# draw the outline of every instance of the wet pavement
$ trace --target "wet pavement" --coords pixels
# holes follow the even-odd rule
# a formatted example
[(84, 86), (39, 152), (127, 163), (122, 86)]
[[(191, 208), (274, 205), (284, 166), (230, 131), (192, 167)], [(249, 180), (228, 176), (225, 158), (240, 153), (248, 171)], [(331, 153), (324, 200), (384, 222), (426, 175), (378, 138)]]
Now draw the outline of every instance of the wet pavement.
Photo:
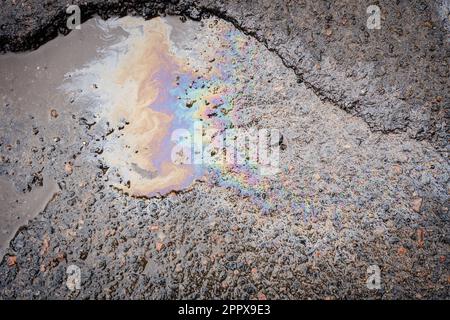
[[(3, 206), (10, 210), (1, 216), (2, 229), (7, 230), (2, 246), (12, 238), (0, 266), (0, 297), (5, 298), (241, 298), (245, 299), (340, 298), (448, 298), (449, 275), (448, 160), (436, 144), (413, 139), (408, 132), (387, 133), (377, 132), (362, 118), (345, 111), (333, 101), (324, 101), (314, 88), (298, 79), (298, 75), (276, 54), (226, 21), (214, 18), (182, 22), (177, 16), (149, 20), (127, 17), (103, 21), (97, 18), (84, 23), (80, 31), (52, 40), (33, 52), (0, 56), (2, 109), (1, 144), (2, 161), (0, 166)], [(272, 176), (261, 176), (246, 163), (241, 166), (182, 166), (182, 171), (170, 160), (170, 134), (179, 127), (191, 129), (195, 120), (215, 129), (236, 128), (278, 129), (283, 137), (280, 147), (280, 172)], [(382, 289), (370, 290), (366, 287), (367, 267), (377, 265), (381, 268)], [(73, 264), (81, 269), (81, 290), (72, 291), (66, 286), (67, 268)], [(17, 211), (27, 223), (10, 223)]]

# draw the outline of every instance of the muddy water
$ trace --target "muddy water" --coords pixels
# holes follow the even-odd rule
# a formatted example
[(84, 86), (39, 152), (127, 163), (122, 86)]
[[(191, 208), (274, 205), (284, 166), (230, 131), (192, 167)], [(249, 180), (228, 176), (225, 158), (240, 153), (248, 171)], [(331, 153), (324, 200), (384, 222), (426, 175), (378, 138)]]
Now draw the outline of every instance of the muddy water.
[(63, 105), (67, 97), (58, 93), (55, 89), (61, 85), (66, 74), (99, 56), (99, 51), (104, 47), (120, 41), (123, 35), (117, 30), (114, 37), (105, 35), (105, 27), (100, 19), (94, 19), (83, 24), (83, 28), (64, 37), (59, 37), (33, 52), (17, 54), (7, 54), (0, 57), (0, 96), (3, 105), (8, 104), (12, 106), (11, 111), (18, 115), (32, 115), (41, 124), (45, 124), (49, 119), (49, 108), (56, 108)]
[(55, 196), (59, 189), (55, 181), (51, 177), (47, 176), (44, 179), (44, 184), (42, 187), (38, 187), (26, 194), (17, 191), (14, 185), (9, 181), (3, 177), (0, 177), (0, 255), (0, 259), (3, 258), (5, 248), (7, 246), (21, 226), (25, 225), (45, 208), (50, 200)]
[[(51, 115), (51, 110), (55, 110), (61, 119), (70, 114), (77, 107), (69, 102), (74, 98), (58, 91), (67, 73), (82, 66), (90, 60), (98, 56), (102, 47), (120, 41), (120, 37), (124, 35), (117, 31), (114, 37), (107, 36), (101, 20), (92, 20), (83, 25), (82, 30), (50, 42), (33, 52), (0, 56), (0, 98), (2, 122), (0, 128), (0, 135), (2, 150), (0, 165), (16, 162), (16, 170), (2, 169), (0, 179), (0, 260), (4, 254), (4, 250), (18, 229), (42, 211), (59, 190), (47, 160), (33, 161), (29, 150), (38, 142), (38, 135), (49, 139), (56, 136), (61, 137), (62, 143), (68, 143), (77, 137), (72, 128), (61, 121), (56, 122)], [(27, 190), (24, 176), (17, 175), (16, 171), (27, 172), (32, 175), (42, 170), (42, 186), (34, 186)], [(63, 164), (55, 163), (56, 166), (63, 167)]]

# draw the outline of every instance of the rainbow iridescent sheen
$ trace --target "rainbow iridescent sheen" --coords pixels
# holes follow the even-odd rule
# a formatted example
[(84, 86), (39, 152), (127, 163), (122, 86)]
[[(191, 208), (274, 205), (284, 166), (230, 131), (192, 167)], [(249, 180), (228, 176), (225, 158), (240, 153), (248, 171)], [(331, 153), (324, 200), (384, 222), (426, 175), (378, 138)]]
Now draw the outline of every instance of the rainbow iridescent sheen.
[[(228, 129), (234, 128), (235, 119), (238, 115), (236, 103), (240, 99), (237, 93), (254, 89), (241, 79), (245, 78), (245, 64), (254, 58), (255, 44), (250, 44), (247, 39), (241, 32), (235, 30), (226, 32), (225, 37), (227, 44), (226, 49), (217, 50), (214, 68), (219, 72), (212, 72), (198, 77), (194, 71), (182, 67), (180, 62), (164, 66), (154, 74), (153, 82), (160, 87), (162, 83), (169, 88), (161, 91), (157, 99), (149, 107), (157, 111), (173, 115), (171, 126), (172, 131), (182, 128), (194, 133), (194, 125), (195, 121), (201, 121), (205, 129), (214, 129), (221, 133)], [(218, 161), (208, 164), (196, 164), (192, 178), (198, 178), (206, 174), (211, 182), (222, 187), (230, 188), (238, 192), (241, 196), (248, 197), (265, 211), (276, 208), (276, 198), (281, 194), (270, 190), (270, 182), (264, 177), (259, 174), (258, 168), (255, 164), (248, 162), (241, 164), (229, 164), (223, 161)], [(167, 159), (173, 144), (168, 135), (163, 143), (164, 148), (160, 150), (161, 159)]]

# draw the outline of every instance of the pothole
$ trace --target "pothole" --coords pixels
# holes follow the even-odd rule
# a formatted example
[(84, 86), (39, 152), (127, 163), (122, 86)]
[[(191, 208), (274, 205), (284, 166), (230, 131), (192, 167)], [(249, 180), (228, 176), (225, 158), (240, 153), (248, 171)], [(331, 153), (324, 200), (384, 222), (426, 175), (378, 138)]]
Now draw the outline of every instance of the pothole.
[[(31, 114), (29, 119), (12, 117), (19, 127), (41, 124), (47, 138), (55, 136), (54, 143), (68, 146), (67, 152), (73, 159), (64, 158), (64, 163), (70, 164), (80, 156), (78, 167), (85, 161), (100, 161), (104, 184), (136, 197), (162, 196), (191, 188), (197, 180), (250, 200), (258, 211), (285, 211), (306, 216), (317, 216), (317, 207), (324, 204), (343, 207), (355, 201), (352, 189), (355, 179), (363, 190), (375, 189), (377, 193), (389, 186), (372, 182), (368, 177), (377, 163), (366, 155), (373, 154), (390, 158), (394, 162), (407, 158), (399, 143), (401, 137), (389, 140), (390, 148), (389, 155), (375, 141), (382, 139), (372, 134), (365, 123), (320, 100), (302, 84), (297, 84), (295, 74), (284, 66), (278, 57), (267, 50), (254, 39), (245, 35), (228, 22), (212, 18), (199, 22), (189, 21), (183, 22), (177, 17), (156, 18), (148, 21), (134, 17), (104, 20), (94, 18), (83, 24), (81, 32), (75, 32), (50, 42), (34, 53), (4, 56), (5, 84), (3, 97), (7, 112)], [(243, 145), (241, 154), (228, 161), (228, 150), (224, 144), (228, 137), (236, 146)], [(266, 155), (269, 161), (261, 162), (261, 152), (251, 147), (252, 143), (261, 147), (261, 133), (270, 150)], [(384, 164), (378, 175), (384, 180), (389, 179), (390, 165)], [(67, 128), (65, 122), (75, 119), (85, 130), (82, 135), (79, 127)], [(415, 157), (423, 157), (421, 143), (410, 141), (419, 153)], [(63, 166), (60, 156), (49, 159), (52, 165)], [(352, 169), (358, 171), (352, 180), (342, 182)], [(12, 87), (19, 81), (28, 83), (29, 88)], [(52, 120), (52, 111), (61, 113), (59, 122)], [(242, 130), (245, 140), (239, 141), (235, 130)], [(87, 155), (81, 151), (89, 148), (92, 152)], [(25, 64), (24, 70), (20, 70), (20, 62)], [(277, 133), (269, 138), (272, 129)], [(358, 163), (354, 168), (348, 163)], [(245, 136), (253, 131), (253, 137)]]
[[(406, 135), (378, 134), (370, 131), (365, 122), (320, 99), (302, 83), (298, 83), (293, 71), (285, 67), (279, 57), (226, 22), (215, 19), (181, 22), (177, 17), (157, 18), (149, 21), (127, 17), (107, 20), (91, 19), (65, 37), (59, 37), (32, 52), (0, 57), (0, 111), (1, 185), (6, 206), (20, 210), (10, 205), (15, 198), (39, 196), (40, 201), (32, 201), (31, 219), (40, 211), (44, 212), (12, 240), (7, 252), (10, 261), (3, 260), (0, 273), (6, 284), (2, 296), (22, 297), (31, 285), (46, 296), (94, 298), (133, 297), (257, 298), (260, 291), (271, 297), (310, 297), (317, 287), (328, 281), (338, 281), (355, 289), (368, 265), (378, 261), (393, 268), (383, 276), (391, 292), (405, 265), (423, 261), (416, 271), (424, 272), (448, 251), (445, 241), (438, 240), (448, 234), (444, 218), (448, 211), (448, 164), (428, 143), (408, 139)], [(277, 130), (280, 134), (276, 140), (266, 139), (272, 151), (279, 148), (279, 161), (269, 162), (268, 169), (257, 161), (252, 161), (250, 143), (240, 163), (191, 161), (197, 154), (190, 152), (190, 163), (183, 147), (195, 140), (196, 126), (211, 130), (198, 136), (210, 149), (202, 149), (200, 154), (218, 158), (224, 149), (216, 138), (229, 130)], [(96, 281), (85, 282), (81, 295), (69, 292), (54, 275), (73, 263), (94, 274)], [(44, 210), (48, 197), (52, 179), (58, 183), (60, 191)], [(135, 282), (120, 281), (110, 286), (111, 276), (123, 278), (139, 275)], [(284, 291), (296, 282), (309, 285), (302, 290)], [(35, 183), (33, 177), (38, 172), (44, 176), (43, 189)], [(422, 258), (424, 240), (434, 253)], [(250, 293), (237, 284), (242, 282), (256, 285)], [(319, 267), (325, 271), (311, 282), (311, 274)], [(440, 283), (444, 286), (447, 280), (442, 263)], [(165, 292), (167, 283), (179, 283), (184, 284)], [(336, 294), (334, 287), (323, 291), (325, 297)], [(32, 265), (39, 259), (39, 271), (31, 272)], [(429, 283), (424, 276), (422, 286), (427, 288)], [(43, 291), (36, 278), (46, 284)], [(0, 225), (7, 225), (2, 215)]]

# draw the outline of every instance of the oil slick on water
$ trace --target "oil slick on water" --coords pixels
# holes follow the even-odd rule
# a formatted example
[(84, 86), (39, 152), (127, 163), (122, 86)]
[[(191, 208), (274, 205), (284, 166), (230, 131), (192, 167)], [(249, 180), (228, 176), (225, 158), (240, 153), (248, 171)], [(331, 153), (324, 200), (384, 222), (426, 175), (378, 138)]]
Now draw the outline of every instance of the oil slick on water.
[(186, 189), (196, 180), (214, 176), (215, 182), (249, 192), (256, 191), (264, 187), (255, 168), (245, 164), (240, 166), (217, 164), (206, 167), (201, 165), (172, 163), (171, 154), (175, 142), (171, 140), (171, 133), (180, 128), (193, 131), (195, 122), (200, 120), (205, 129), (214, 129), (221, 131), (234, 127), (237, 100), (240, 92), (250, 89), (244, 79), (242, 62), (236, 63), (238, 57), (252, 58), (254, 44), (248, 42), (245, 36), (230, 26), (224, 24), (217, 28), (208, 41), (201, 40), (206, 46), (188, 46), (186, 38), (196, 33), (185, 31), (195, 23), (182, 24), (177, 18), (158, 18), (148, 21), (137, 18), (128, 17), (105, 22), (111, 31), (119, 27), (129, 34), (122, 41), (104, 50), (101, 58), (72, 73), (63, 87), (67, 90), (82, 89), (95, 99), (97, 111), (103, 118), (108, 120), (110, 126), (117, 129), (118, 138), (107, 141), (102, 155), (108, 166), (116, 169), (120, 180), (116, 186), (135, 196), (151, 196)]
[[(245, 83), (239, 81), (239, 66), (232, 63), (234, 56), (239, 49), (244, 54), (251, 53), (252, 48), (238, 31), (224, 28), (222, 37), (217, 39), (217, 46), (191, 52), (177, 47), (173, 40), (182, 27), (176, 18), (168, 19), (157, 18), (149, 21), (128, 17), (117, 20), (110, 20), (105, 23), (109, 29), (121, 28), (129, 34), (120, 42), (104, 50), (103, 57), (70, 74), (70, 78), (64, 86), (66, 90), (82, 89), (94, 98), (97, 110), (104, 119), (108, 119), (109, 125), (114, 128), (120, 128), (120, 138), (111, 140), (106, 146), (103, 153), (104, 160), (111, 167), (116, 168), (124, 183), (121, 187), (126, 189), (130, 194), (138, 196), (149, 196), (184, 189), (205, 175), (205, 167), (193, 165), (180, 165), (172, 162), (170, 154), (174, 143), (170, 141), (172, 132), (179, 128), (192, 129), (195, 121), (202, 121), (206, 128), (226, 129), (233, 126), (234, 104), (238, 92)], [(211, 168), (232, 175), (221, 168)]]

